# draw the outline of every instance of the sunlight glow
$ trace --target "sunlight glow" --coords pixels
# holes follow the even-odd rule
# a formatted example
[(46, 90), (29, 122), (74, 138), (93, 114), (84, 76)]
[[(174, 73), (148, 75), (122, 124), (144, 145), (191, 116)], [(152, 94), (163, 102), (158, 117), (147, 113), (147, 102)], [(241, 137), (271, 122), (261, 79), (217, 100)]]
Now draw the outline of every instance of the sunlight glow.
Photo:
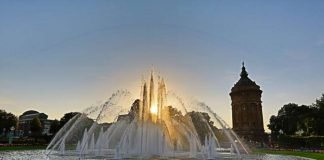
[(152, 105), (150, 109), (150, 112), (153, 114), (157, 115), (158, 113), (158, 109), (157, 105)]

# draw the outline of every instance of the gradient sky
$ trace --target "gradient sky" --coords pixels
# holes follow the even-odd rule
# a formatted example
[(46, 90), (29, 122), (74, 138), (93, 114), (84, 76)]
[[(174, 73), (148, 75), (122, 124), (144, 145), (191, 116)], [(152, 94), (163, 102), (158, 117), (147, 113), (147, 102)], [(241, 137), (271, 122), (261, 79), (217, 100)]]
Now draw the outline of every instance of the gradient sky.
[(48, 114), (50, 118), (60, 118), (65, 113), (71, 111), (81, 111), (88, 106), (102, 102), (118, 89), (129, 89), (136, 97), (139, 93), (142, 74), (147, 74), (152, 66), (166, 78), (168, 88), (185, 97), (193, 97), (202, 101), (209, 105), (231, 125), (231, 103), (229, 95), (230, 89), (239, 78), (241, 63), (244, 60), (251, 79), (261, 86), (263, 105), (264, 122), (267, 124), (271, 115), (277, 113), (278, 109), (288, 102), (294, 102), (300, 104), (312, 104), (324, 91), (324, 1), (279, 1), (191, 1), (187, 0), (153, 1), (107, 1), (0, 1), (0, 108), (18, 115), (29, 109), (34, 109)]

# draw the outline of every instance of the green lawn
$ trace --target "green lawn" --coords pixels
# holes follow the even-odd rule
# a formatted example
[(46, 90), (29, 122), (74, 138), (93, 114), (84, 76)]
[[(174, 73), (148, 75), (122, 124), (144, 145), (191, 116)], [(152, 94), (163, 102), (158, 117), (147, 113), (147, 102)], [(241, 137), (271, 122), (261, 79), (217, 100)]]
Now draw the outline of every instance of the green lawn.
[(273, 154), (286, 155), (290, 155), (303, 157), (310, 158), (318, 160), (324, 160), (324, 153), (316, 153), (310, 152), (294, 151), (277, 150), (261, 149), (257, 149), (253, 151), (253, 153), (258, 154)]
[(37, 150), (46, 149), (46, 146), (0, 146), (0, 151), (9, 151), (24, 150)]

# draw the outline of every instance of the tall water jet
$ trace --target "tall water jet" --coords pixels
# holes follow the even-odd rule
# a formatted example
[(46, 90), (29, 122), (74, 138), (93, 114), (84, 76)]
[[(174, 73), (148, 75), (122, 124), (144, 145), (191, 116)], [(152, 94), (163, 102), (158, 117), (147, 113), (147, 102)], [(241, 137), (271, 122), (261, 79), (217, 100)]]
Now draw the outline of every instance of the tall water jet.
[(154, 114), (158, 113), (159, 111), (155, 103), (154, 94), (154, 83), (153, 72), (151, 72), (150, 84), (149, 99), (149, 106), (150, 110), (149, 111), (153, 114), (148, 114), (151, 116), (148, 116), (152, 119), (150, 120), (154, 122), (156, 121), (156, 116)]

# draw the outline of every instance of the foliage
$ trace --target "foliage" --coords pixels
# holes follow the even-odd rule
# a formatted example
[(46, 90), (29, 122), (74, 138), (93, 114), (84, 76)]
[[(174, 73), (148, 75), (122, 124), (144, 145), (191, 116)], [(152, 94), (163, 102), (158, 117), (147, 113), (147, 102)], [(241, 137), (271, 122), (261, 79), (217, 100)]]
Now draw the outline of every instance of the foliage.
[(214, 125), (214, 124), (213, 120), (212, 122), (209, 115), (207, 114), (209, 113), (197, 112), (192, 111), (192, 112), (187, 113), (191, 118), (196, 130), (198, 135), (201, 142), (202, 143), (204, 143), (204, 140), (207, 135), (211, 134), (211, 132), (216, 133), (217, 129)]
[(56, 119), (51, 122), (50, 133), (52, 133), (54, 135), (60, 130), (61, 126), (60, 127), (60, 122)]
[(77, 112), (68, 112), (70, 113), (65, 113), (63, 117), (61, 118), (59, 124), (60, 122), (60, 127), (62, 127), (71, 119), (75, 116), (81, 113)]
[(37, 117), (39, 116), (37, 116), (33, 118), (30, 124), (30, 130), (32, 133), (32, 137), (34, 137), (35, 141), (36, 143), (37, 141), (37, 140), (40, 136), (41, 135), (42, 125), (39, 118)]
[(33, 134), (37, 134), (40, 133), (41, 129), (42, 129), (42, 125), (38, 117), (36, 116), (37, 117), (33, 118), (30, 124), (30, 129)]
[[(94, 123), (95, 123), (94, 120), (93, 120), (88, 117), (85, 116), (80, 119), (79, 123), (75, 123), (74, 126), (74, 130), (70, 132), (69, 141), (69, 143), (74, 143), (76, 144), (80, 139), (83, 135), (86, 128), (89, 130)], [(98, 124), (94, 129), (93, 133), (99, 133), (100, 131), (100, 129), (102, 126), (104, 130), (105, 126), (102, 124)]]
[(170, 116), (172, 118), (179, 121), (182, 120), (183, 120), (184, 117), (183, 116), (181, 112), (181, 111), (178, 110), (178, 109), (171, 107), (173, 106), (168, 106), (167, 109)]
[(322, 97), (316, 100), (315, 104), (311, 105), (317, 110), (314, 113), (314, 132), (315, 132), (319, 135), (324, 135), (324, 126), (323, 128), (324, 124), (324, 94), (322, 94)]
[(0, 110), (0, 134), (3, 130), (3, 128), (5, 128), (7, 132), (10, 128), (10, 127), (14, 126), (15, 128), (17, 125), (17, 121), (18, 121), (16, 116), (14, 114), (6, 112), (5, 110)]
[(173, 106), (168, 106), (167, 109), (171, 118), (177, 120), (177, 121), (181, 121), (184, 123), (188, 123), (190, 118), (196, 130), (199, 137), (200, 142), (203, 143), (204, 143), (206, 135), (207, 136), (213, 132), (214, 134), (218, 134), (219, 133), (217, 128), (214, 126), (214, 122), (213, 122), (208, 114), (209, 113), (201, 112), (194, 112), (196, 111), (188, 112), (184, 117), (181, 112), (181, 111), (176, 108), (171, 107)]
[(65, 113), (63, 117), (59, 120), (56, 119), (51, 122), (50, 133), (52, 133), (54, 136), (68, 121), (78, 114), (81, 114), (78, 112), (67, 112), (69, 113)]
[(294, 103), (290, 103), (283, 106), (278, 112), (277, 116), (273, 115), (271, 116), (270, 121), (268, 127), (271, 131), (272, 137), (276, 138), (279, 134), (290, 135), (308, 136), (313, 135), (324, 135), (324, 93), (321, 98), (316, 100), (315, 104), (309, 106), (303, 105), (299, 105)]
[(311, 148), (324, 149), (324, 137), (322, 136), (303, 136), (305, 137), (297, 136), (292, 136), (280, 135), (278, 141), (280, 146), (288, 148)]

